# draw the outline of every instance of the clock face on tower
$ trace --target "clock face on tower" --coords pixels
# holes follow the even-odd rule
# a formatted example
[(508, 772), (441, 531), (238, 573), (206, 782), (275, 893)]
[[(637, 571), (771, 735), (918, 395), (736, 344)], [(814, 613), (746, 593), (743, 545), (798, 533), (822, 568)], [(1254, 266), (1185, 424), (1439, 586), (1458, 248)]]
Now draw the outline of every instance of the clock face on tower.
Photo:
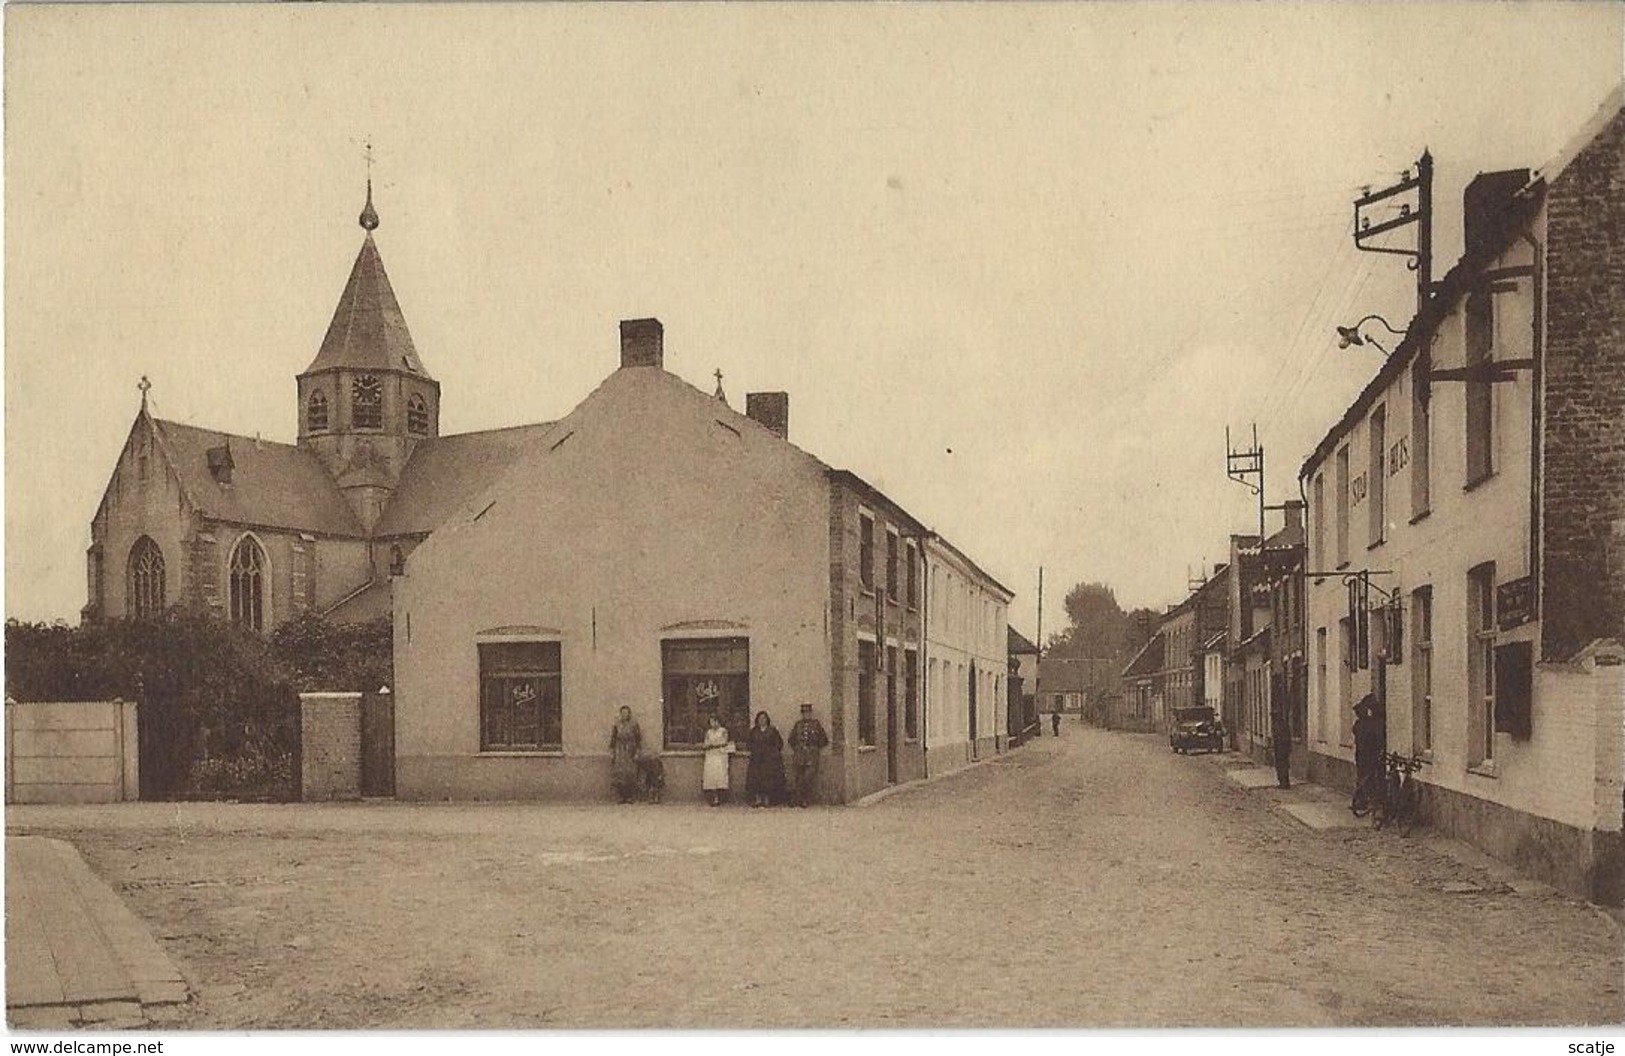
[(382, 428), (382, 394), (380, 380), (374, 375), (362, 375), (354, 380), (352, 387), (352, 411), (353, 423), (356, 428)]

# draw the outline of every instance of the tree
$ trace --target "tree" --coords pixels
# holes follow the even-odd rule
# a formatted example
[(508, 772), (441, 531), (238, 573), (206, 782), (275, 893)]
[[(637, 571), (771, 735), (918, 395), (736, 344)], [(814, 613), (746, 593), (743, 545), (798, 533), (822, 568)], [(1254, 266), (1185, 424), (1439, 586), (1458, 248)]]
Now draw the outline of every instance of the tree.
[(1096, 582), (1081, 582), (1072, 587), (1065, 596), (1064, 605), (1070, 625), (1051, 637), (1046, 652), (1055, 658), (1098, 658), (1115, 657), (1121, 654), (1126, 637), (1126, 616), (1116, 599), (1114, 590), (1108, 585)]

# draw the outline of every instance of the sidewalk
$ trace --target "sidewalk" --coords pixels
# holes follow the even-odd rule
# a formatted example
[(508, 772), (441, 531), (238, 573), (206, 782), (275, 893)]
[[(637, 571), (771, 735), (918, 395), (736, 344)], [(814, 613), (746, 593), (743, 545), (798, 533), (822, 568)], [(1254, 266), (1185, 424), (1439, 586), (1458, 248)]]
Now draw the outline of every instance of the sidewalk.
[[(1267, 795), (1273, 801), (1273, 806), (1313, 830), (1368, 829), (1373, 824), (1369, 817), (1357, 817), (1350, 811), (1348, 794), (1295, 778), (1290, 789), (1279, 789), (1274, 769), (1261, 766), (1245, 754), (1230, 752), (1203, 756), (1223, 768), (1226, 778), (1240, 787)], [(1509, 866), (1463, 841), (1429, 833), (1424, 826), (1414, 835), (1418, 842), (1484, 874), (1490, 887), (1499, 887), (1522, 894), (1550, 895), (1557, 893), (1548, 884), (1521, 875)], [(1453, 893), (1475, 893), (1486, 889), (1485, 884), (1465, 883), (1445, 888)]]
[(187, 1001), (187, 984), (143, 924), (107, 885), (95, 876), (72, 845), (60, 840), (25, 836), (6, 838), (5, 935), (7, 1021), (13, 1029), (57, 1029), (75, 1026), (93, 1026), (111, 1029), (139, 1029), (157, 1015), (146, 1010)]

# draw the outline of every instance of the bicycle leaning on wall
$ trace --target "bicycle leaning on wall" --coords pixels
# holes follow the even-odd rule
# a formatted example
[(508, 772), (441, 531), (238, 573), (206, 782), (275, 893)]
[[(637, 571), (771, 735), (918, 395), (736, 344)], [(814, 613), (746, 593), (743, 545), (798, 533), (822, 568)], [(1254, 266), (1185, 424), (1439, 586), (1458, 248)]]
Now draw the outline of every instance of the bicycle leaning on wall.
[(1385, 757), (1382, 790), (1373, 807), (1373, 827), (1379, 829), (1392, 825), (1404, 836), (1408, 836), (1415, 826), (1419, 813), (1420, 785), (1415, 775), (1427, 761), (1419, 753), (1408, 756), (1389, 752)]

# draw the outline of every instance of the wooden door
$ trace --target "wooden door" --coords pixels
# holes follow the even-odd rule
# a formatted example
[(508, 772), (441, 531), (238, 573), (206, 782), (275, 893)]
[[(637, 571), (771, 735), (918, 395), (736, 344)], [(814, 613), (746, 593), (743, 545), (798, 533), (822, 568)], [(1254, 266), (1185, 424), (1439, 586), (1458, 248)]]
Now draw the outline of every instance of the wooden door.
[(395, 755), (393, 695), (387, 693), (377, 694), (364, 694), (361, 703), (361, 794), (365, 797), (393, 797), (395, 793), (394, 759)]

